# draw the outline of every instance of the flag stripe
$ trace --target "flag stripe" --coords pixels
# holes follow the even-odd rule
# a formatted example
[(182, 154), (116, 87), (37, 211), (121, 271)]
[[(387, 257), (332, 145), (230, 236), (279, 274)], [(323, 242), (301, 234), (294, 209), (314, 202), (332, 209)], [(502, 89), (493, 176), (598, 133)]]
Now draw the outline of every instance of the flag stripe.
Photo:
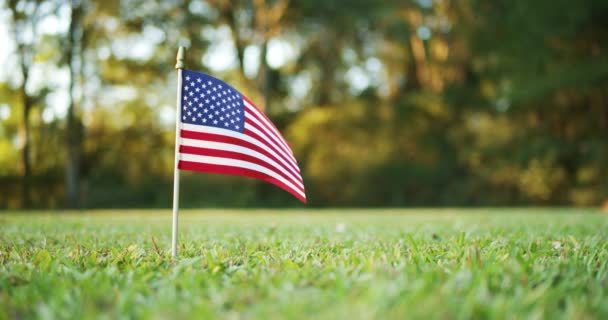
[(275, 144), (264, 132), (264, 131), (259, 128), (253, 123), (249, 122), (249, 119), (247, 119), (245, 125), (245, 132), (247, 135), (254, 136), (266, 145), (270, 146), (274, 150), (280, 155), (291, 165), (293, 169), (299, 172), (297, 162), (293, 161), (283, 149)]
[(284, 184), (277, 180), (267, 175), (256, 171), (243, 168), (233, 167), (220, 165), (204, 164), (187, 161), (180, 161), (178, 167), (181, 170), (188, 170), (193, 171), (206, 172), (239, 176), (244, 176), (261, 180), (271, 183), (285, 190), (304, 203), (306, 203), (306, 198), (298, 193), (294, 190), (289, 188)]
[(182, 145), (179, 152), (184, 153), (215, 156), (219, 156), (238, 159), (256, 163), (276, 171), (285, 178), (292, 182), (303, 191), (303, 186), (301, 182), (287, 170), (268, 157), (254, 150), (248, 148), (233, 144), (202, 140), (190, 139), (184, 138), (182, 141)]
[(290, 190), (296, 192), (300, 197), (305, 198), (304, 193), (296, 188), (293, 184), (285, 179), (275, 172), (264, 167), (251, 162), (227, 158), (216, 157), (186, 154), (181, 153), (180, 162), (184, 161), (196, 163), (234, 167), (244, 169), (261, 173), (281, 183)]
[(293, 152), (288, 144), (282, 136), (279, 131), (269, 118), (262, 112), (247, 98), (243, 96), (244, 103), (246, 110), (253, 114), (259, 120), (263, 123), (267, 131), (272, 132), (281, 143), (285, 149), (289, 151), (289, 153), (293, 158), (295, 162), (297, 160), (293, 156)]
[[(182, 124), (182, 137), (202, 140), (207, 139), (212, 139), (217, 142), (236, 143), (242, 146), (250, 148), (262, 153), (272, 158), (276, 161), (278, 160), (283, 166), (302, 181), (300, 174), (284, 158), (279, 156), (274, 150), (262, 142), (255, 135), (248, 135), (224, 129), (206, 126), (202, 126), (187, 124)], [(205, 134), (218, 135), (226, 137), (222, 139), (218, 137), (205, 136)]]
[(269, 158), (279, 165), (282, 169), (286, 171), (301, 185), (303, 184), (301, 176), (292, 170), (284, 163), (279, 163), (281, 161), (271, 150), (260, 143), (256, 144), (251, 143), (236, 137), (226, 136), (219, 134), (182, 130), (180, 134), (183, 139), (190, 139), (194, 141), (209, 141), (213, 142), (224, 143), (228, 145), (232, 145), (245, 148), (251, 150)]
[[(232, 152), (213, 149), (199, 148), (187, 146), (180, 146), (180, 155), (185, 156), (195, 156), (212, 157), (212, 158), (229, 160), (242, 161), (242, 164), (248, 164), (256, 167), (258, 170), (250, 168), (251, 170), (261, 171), (263, 167), (266, 171), (262, 172), (270, 176), (270, 172), (274, 173), (273, 177), (280, 180), (291, 188), (299, 192), (304, 193), (304, 189), (296, 184), (293, 180), (285, 176), (279, 172), (268, 166), (268, 164), (254, 157), (249, 156)], [(207, 158), (202, 158), (203, 161), (198, 160), (192, 162), (208, 163), (203, 160)], [(180, 157), (183, 159), (189, 159), (186, 157)]]

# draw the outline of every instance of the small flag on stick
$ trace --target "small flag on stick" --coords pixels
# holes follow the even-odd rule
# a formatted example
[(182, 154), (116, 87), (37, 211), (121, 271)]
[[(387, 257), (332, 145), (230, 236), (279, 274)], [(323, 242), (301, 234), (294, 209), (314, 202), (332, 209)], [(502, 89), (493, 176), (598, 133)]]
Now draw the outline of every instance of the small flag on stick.
[(275, 185), (292, 194), (302, 202), (306, 202), (304, 186), (297, 163), (290, 147), (270, 120), (248, 99), (231, 86), (206, 74), (183, 69), (182, 80), (181, 123), (179, 151), (180, 157), (178, 168), (184, 170), (199, 171), (250, 177), (266, 181)]
[(266, 115), (251, 101), (234, 88), (218, 79), (203, 73), (183, 69), (183, 48), (179, 49), (177, 66), (178, 72), (178, 110), (176, 122), (176, 160), (174, 194), (174, 238), (176, 238), (179, 179), (178, 170), (188, 170), (242, 176), (258, 179), (271, 183), (288, 192), (306, 204), (305, 189), (298, 164), (289, 145)]

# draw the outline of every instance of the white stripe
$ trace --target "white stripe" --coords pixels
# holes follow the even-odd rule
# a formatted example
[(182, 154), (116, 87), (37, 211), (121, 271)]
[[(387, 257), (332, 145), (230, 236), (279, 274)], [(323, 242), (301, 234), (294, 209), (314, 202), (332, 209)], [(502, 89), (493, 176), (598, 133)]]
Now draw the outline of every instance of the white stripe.
[(284, 151), (284, 149), (278, 146), (272, 141), (270, 139), (265, 133), (256, 128), (251, 125), (246, 123), (245, 128), (251, 131), (259, 136), (264, 140), (265, 140), (266, 144), (272, 146), (292, 165), (292, 168), (298, 168), (298, 166), (296, 162)]
[(280, 133), (273, 124), (269, 122), (267, 118), (254, 106), (245, 100), (244, 101), (245, 105), (249, 111), (253, 112), (255, 116), (252, 119), (259, 120), (266, 126), (266, 130), (268, 130), (273, 134), (273, 138), (283, 146), (288, 152), (292, 157), (295, 162), (297, 160), (293, 156), (293, 152), (289, 146)]
[(287, 176), (298, 186), (302, 189), (304, 189), (302, 182), (283, 167), (270, 158), (252, 149), (237, 145), (219, 142), (199, 140), (195, 139), (182, 138), (182, 142), (181, 145), (194, 147), (227, 151), (235, 152), (246, 155), (254, 157), (264, 162), (268, 163), (281, 172)]
[(284, 167), (290, 170), (295, 176), (300, 176), (299, 170), (294, 170), (291, 164), (276, 153), (264, 143), (250, 136), (237, 132), (231, 130), (213, 127), (209, 126), (193, 125), (194, 124), (182, 123), (182, 129), (184, 130), (204, 133), (208, 133), (213, 134), (226, 136), (238, 139), (251, 143), (261, 148), (272, 155), (282, 163)]
[(264, 167), (250, 162), (245, 161), (226, 158), (214, 157), (197, 155), (187, 154), (182, 154), (181, 161), (186, 161), (200, 163), (205, 163), (209, 164), (229, 166), (248, 169), (262, 173), (272, 177), (281, 182), (300, 195), (305, 198), (304, 193), (297, 188), (289, 181), (285, 179), (281, 176), (275, 172)]

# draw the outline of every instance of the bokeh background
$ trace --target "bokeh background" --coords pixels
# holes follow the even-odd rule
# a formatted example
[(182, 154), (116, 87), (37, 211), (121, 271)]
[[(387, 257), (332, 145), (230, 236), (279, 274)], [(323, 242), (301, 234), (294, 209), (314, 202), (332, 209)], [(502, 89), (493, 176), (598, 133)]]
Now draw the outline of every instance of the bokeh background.
[[(331, 0), (192, 0), (73, 0), (0, 0), (0, 208), (33, 208), (168, 207), (171, 203), (176, 82), (175, 57), (178, 45), (187, 46), (187, 68), (209, 73), (230, 83), (261, 106), (286, 136), (299, 160), (311, 206), (474, 206), (553, 205), (598, 206), (608, 200), (608, 0), (403, 0), (399, 1)], [(234, 206), (300, 206), (290, 195), (273, 186), (250, 179), (183, 172), (181, 207)]]

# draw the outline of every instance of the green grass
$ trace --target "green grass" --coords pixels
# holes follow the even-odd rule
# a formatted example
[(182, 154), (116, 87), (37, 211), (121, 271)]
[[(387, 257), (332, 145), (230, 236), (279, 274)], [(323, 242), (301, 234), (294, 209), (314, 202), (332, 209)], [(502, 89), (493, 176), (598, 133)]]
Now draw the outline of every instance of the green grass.
[(26, 214), (0, 213), (0, 318), (141, 318), (174, 319), (179, 317), (201, 319), (295, 318), (308, 319), (501, 318), (514, 319), (535, 318), (608, 319), (608, 216), (587, 210), (451, 210), (244, 211), (184, 211), (180, 220), (180, 257), (174, 262), (169, 256), (171, 211), (110, 211), (62, 214), (51, 212)]

